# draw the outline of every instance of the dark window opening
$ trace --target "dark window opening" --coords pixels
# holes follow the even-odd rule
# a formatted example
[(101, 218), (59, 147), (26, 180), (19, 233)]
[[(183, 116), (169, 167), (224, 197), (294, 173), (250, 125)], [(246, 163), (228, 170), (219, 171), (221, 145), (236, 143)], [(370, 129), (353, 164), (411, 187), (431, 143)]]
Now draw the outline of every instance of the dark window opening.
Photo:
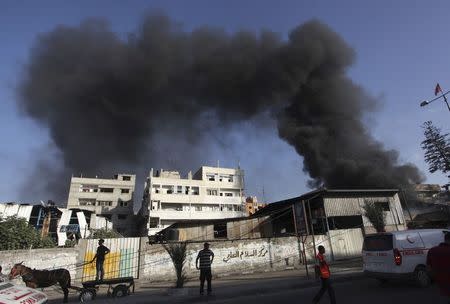
[(121, 193), (129, 193), (130, 191), (130, 189), (121, 189)]
[(273, 228), (273, 235), (276, 236), (295, 235), (295, 228), (294, 223), (292, 219), (292, 212), (288, 212), (284, 211), (283, 213), (274, 215), (274, 218), (272, 222)]
[(131, 181), (131, 176), (123, 176), (123, 181)]
[(114, 189), (115, 188), (100, 188), (100, 192), (105, 193), (113, 193)]
[(328, 220), (329, 228), (330, 230), (343, 229), (349, 229), (362, 227), (363, 223), (362, 218), (362, 216), (357, 215), (359, 216), (341, 216), (329, 217)]
[(226, 223), (217, 223), (219, 224), (214, 224), (214, 237), (217, 238), (227, 238), (227, 227)]
[(150, 217), (149, 223), (149, 227), (152, 228), (157, 228), (159, 224), (159, 218)]

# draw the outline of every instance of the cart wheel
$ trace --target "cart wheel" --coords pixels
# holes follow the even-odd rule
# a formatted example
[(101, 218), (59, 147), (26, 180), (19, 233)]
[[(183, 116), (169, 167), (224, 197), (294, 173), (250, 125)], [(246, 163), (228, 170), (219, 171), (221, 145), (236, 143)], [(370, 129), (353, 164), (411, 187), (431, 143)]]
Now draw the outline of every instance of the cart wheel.
[(88, 302), (96, 298), (96, 293), (94, 289), (83, 289), (80, 294), (79, 299), (79, 300), (81, 303)]
[(115, 297), (123, 297), (128, 295), (129, 293), (127, 285), (121, 284), (116, 286), (113, 289), (112, 296)]

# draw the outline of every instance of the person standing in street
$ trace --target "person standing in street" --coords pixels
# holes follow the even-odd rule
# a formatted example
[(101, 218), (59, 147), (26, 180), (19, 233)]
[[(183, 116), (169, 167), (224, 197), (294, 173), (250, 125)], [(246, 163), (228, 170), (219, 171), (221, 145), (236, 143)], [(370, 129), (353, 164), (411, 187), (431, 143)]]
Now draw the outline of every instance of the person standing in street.
[(438, 286), (440, 290), (443, 297), (450, 303), (450, 233), (445, 233), (444, 242), (435, 247), (431, 248), (428, 253), (427, 258), (427, 265), (428, 271)]
[(105, 279), (104, 278), (104, 266), (105, 256), (110, 253), (110, 251), (107, 247), (103, 245), (105, 240), (101, 239), (98, 242), (98, 247), (95, 255), (91, 262), (91, 263), (95, 261), (96, 259), (96, 281)]
[(319, 303), (320, 300), (325, 292), (327, 291), (330, 299), (330, 304), (336, 304), (335, 295), (334, 290), (331, 283), (330, 278), (331, 275), (329, 266), (325, 259), (325, 249), (323, 246), (319, 246), (318, 249), (319, 252), (316, 257), (317, 261), (316, 268), (317, 268), (317, 272), (320, 277), (321, 281), (321, 288), (313, 300), (313, 304)]
[(214, 259), (214, 253), (209, 249), (210, 243), (204, 243), (204, 249), (199, 251), (196, 260), (196, 268), (200, 270), (200, 294), (203, 295), (204, 293), (204, 287), (205, 279), (207, 282), (207, 294), (210, 295), (212, 291), (211, 284), (212, 276), (211, 269), (211, 265)]

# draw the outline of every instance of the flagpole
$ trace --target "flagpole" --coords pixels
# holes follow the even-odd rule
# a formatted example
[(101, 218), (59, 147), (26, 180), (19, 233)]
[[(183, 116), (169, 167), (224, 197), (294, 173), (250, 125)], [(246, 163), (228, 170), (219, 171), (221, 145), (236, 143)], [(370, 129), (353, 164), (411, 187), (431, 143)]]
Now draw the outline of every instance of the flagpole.
[(449, 111), (450, 111), (450, 108), (446, 95), (448, 92), (445, 94), (443, 92), (441, 88), (439, 82), (437, 85), (439, 89), (439, 91), (443, 94), (439, 97), (443, 97)]
[(448, 91), (445, 93), (443, 93), (443, 92), (439, 84), (440, 83), (438, 83), (435, 90), (435, 94), (436, 96), (439, 92), (443, 94), (431, 100), (425, 100), (419, 104), (421, 105), (419, 106), (423, 107), (430, 104), (430, 103), (443, 97), (449, 111), (450, 113), (450, 106), (447, 99), (446, 95), (450, 93), (450, 91)]
[(444, 98), (444, 100), (446, 104), (449, 111), (450, 111), (450, 106), (447, 100), (446, 95), (442, 95)]

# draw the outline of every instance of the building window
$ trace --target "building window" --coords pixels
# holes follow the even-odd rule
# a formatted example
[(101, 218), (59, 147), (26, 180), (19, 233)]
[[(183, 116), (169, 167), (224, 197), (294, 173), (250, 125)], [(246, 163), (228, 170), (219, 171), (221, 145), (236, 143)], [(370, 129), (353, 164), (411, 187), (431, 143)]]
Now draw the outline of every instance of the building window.
[(210, 181), (215, 181), (215, 175), (213, 174), (207, 174), (206, 177), (207, 175), (207, 180)]
[(199, 187), (192, 187), (192, 194), (195, 195), (199, 195)]
[(130, 191), (130, 189), (121, 189), (121, 193), (124, 194), (125, 193), (129, 193)]
[(227, 238), (227, 227), (226, 223), (216, 223), (218, 224), (214, 224), (214, 237), (217, 238)]
[(112, 201), (97, 201), (97, 206), (112, 206)]
[(216, 196), (218, 195), (218, 191), (215, 189), (207, 189), (207, 195)]
[(149, 224), (149, 228), (156, 228), (160, 225), (158, 225), (159, 221), (159, 218), (150, 217)]
[(122, 200), (119, 204), (120, 207), (127, 207), (128, 206), (128, 202), (124, 202)]
[(200, 206), (195, 206), (195, 211), (202, 211), (202, 207)]
[(219, 181), (229, 182), (233, 182), (233, 175), (221, 175), (219, 179)]
[(90, 192), (90, 193), (94, 192), (98, 192), (98, 186), (96, 185), (80, 185), (79, 192)]
[(105, 193), (112, 193), (114, 192), (114, 188), (100, 188), (100, 192)]
[(121, 220), (125, 220), (127, 217), (127, 215), (125, 214), (118, 214), (118, 219)]
[(123, 181), (131, 181), (131, 176), (123, 176), (122, 179), (123, 177)]
[(177, 186), (177, 194), (182, 194), (182, 186)]
[(79, 205), (82, 206), (95, 206), (95, 200), (91, 199), (79, 199)]
[(160, 185), (153, 185), (152, 188), (153, 193), (158, 193), (156, 194), (160, 193)]
[(378, 204), (383, 210), (384, 211), (390, 211), (390, 207), (389, 202), (378, 202), (375, 204)]
[(225, 196), (227, 197), (231, 197), (234, 195), (231, 193), (225, 193)]
[(151, 204), (151, 209), (154, 210), (158, 210), (158, 207), (159, 201), (152, 201)]

